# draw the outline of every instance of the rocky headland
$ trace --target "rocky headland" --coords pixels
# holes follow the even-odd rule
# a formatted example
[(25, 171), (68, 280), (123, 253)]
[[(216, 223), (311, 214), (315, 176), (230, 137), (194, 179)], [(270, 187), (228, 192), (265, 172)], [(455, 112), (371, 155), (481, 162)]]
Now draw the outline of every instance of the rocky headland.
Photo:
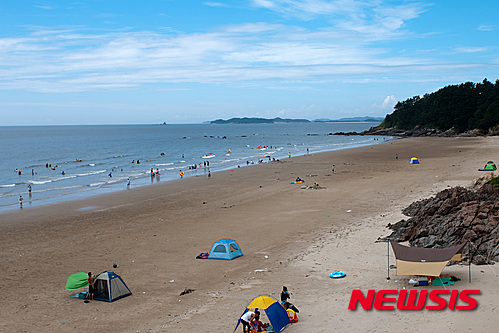
[(403, 210), (403, 214), (410, 217), (408, 220), (402, 220), (394, 224), (390, 224), (386, 227), (394, 231), (386, 238), (399, 242), (409, 241), (410, 246), (432, 248), (445, 248), (467, 242), (462, 255), (465, 261), (469, 256), (469, 247), (471, 247), (472, 262), (477, 265), (490, 264), (499, 261), (499, 188), (493, 185), (488, 181), (493, 177), (489, 175), (479, 179), (472, 188), (455, 187), (443, 190), (433, 197), (415, 202)]
[(409, 137), (426, 137), (430, 136), (447, 137), (454, 137), (458, 136), (463, 137), (473, 137), (489, 135), (499, 135), (499, 128), (495, 128), (490, 130), (486, 133), (478, 129), (476, 129), (464, 132), (458, 132), (451, 129), (443, 131), (437, 129), (433, 129), (425, 128), (417, 125), (414, 129), (408, 130), (393, 128), (387, 128), (376, 126), (377, 127), (372, 127), (368, 130), (361, 132), (337, 132), (333, 135), (367, 135), (386, 136)]

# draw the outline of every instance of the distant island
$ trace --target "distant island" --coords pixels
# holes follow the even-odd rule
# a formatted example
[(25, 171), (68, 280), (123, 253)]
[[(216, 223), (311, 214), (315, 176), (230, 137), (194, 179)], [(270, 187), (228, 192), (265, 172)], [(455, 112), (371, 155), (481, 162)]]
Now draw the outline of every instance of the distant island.
[(317, 119), (312, 121), (307, 119), (292, 119), (282, 118), (278, 117), (270, 119), (266, 118), (259, 118), (255, 117), (251, 118), (246, 117), (242, 118), (231, 118), (227, 120), (219, 119), (208, 122), (214, 124), (257, 124), (266, 123), (270, 124), (281, 123), (299, 123), (322, 122), (376, 122), (380, 123), (384, 118), (371, 117), (363, 117), (343, 118), (335, 120), (325, 119)]
[(307, 123), (311, 120), (303, 119), (285, 119), (278, 117), (272, 119), (260, 118), (251, 118), (245, 117), (243, 118), (231, 118), (227, 120), (219, 119), (209, 122), (212, 124), (244, 124), (267, 123)]

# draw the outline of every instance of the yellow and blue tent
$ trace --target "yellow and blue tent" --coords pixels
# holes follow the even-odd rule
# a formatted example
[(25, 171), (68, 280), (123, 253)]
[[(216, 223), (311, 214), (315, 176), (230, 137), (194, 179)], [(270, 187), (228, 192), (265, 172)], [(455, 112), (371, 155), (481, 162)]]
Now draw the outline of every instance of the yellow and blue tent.
[[(276, 333), (281, 332), (285, 327), (291, 323), (287, 313), (283, 306), (279, 302), (275, 300), (271, 297), (267, 295), (260, 295), (252, 300), (248, 305), (243, 313), (240, 317), (245, 313), (250, 310), (256, 310), (254, 309), (264, 310), (269, 320), (271, 325)], [(240, 318), (234, 330), (235, 333), (240, 323)]]
[(413, 157), (411, 158), (409, 163), (412, 164), (418, 164), (420, 163), (417, 157)]

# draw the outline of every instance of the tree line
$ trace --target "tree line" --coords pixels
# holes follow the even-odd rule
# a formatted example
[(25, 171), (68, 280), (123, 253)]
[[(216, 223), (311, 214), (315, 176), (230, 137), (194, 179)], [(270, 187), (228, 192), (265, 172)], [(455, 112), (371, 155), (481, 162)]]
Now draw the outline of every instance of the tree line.
[(486, 132), (498, 126), (499, 122), (499, 79), (492, 83), (485, 78), (481, 83), (466, 82), (458, 85), (450, 85), (423, 96), (415, 96), (395, 105), (394, 112), (386, 117), (380, 126), (387, 128), (396, 128), (410, 130), (417, 126), (445, 131), (451, 129), (458, 132), (463, 132), (476, 129)]

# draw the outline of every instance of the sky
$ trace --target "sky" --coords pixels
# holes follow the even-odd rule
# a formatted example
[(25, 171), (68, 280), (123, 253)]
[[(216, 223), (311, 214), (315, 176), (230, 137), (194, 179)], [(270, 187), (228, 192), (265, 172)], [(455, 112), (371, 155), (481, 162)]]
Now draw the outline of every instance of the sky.
[(437, 0), (432, 1), (378, 0), (235, 0), (217, 1), (173, 0), (37, 0), (0, 2), (0, 126), (21, 125), (59, 125), (193, 123), (236, 117), (331, 119), (368, 116), (382, 117), (393, 112), (394, 104), (412, 97), (432, 92), (449, 85), (499, 79), (499, 0)]

